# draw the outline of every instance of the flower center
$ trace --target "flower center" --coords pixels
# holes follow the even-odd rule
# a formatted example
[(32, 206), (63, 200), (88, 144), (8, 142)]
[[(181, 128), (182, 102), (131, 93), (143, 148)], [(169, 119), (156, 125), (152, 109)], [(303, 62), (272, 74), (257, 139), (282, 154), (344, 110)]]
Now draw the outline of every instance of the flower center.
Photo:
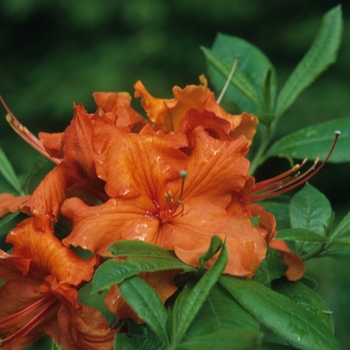
[(167, 222), (174, 218), (175, 217), (179, 216), (183, 213), (184, 209), (184, 205), (182, 201), (182, 199), (184, 188), (184, 181), (187, 175), (187, 171), (182, 171), (180, 172), (181, 182), (181, 191), (180, 189), (179, 199), (175, 202), (173, 198), (172, 194), (169, 190), (169, 192), (164, 194), (166, 201), (166, 205), (165, 210), (159, 211), (155, 216), (159, 219), (162, 224)]
[(340, 135), (340, 131), (335, 131), (334, 135), (335, 135), (333, 143), (331, 148), (328, 154), (322, 163), (316, 169), (316, 166), (319, 162), (319, 158), (316, 158), (313, 164), (306, 172), (302, 173), (299, 171), (306, 163), (307, 159), (304, 159), (301, 164), (297, 164), (289, 170), (273, 178), (263, 181), (256, 183), (253, 189), (253, 195), (251, 199), (253, 201), (267, 198), (281, 194), (291, 190), (305, 183), (312, 177), (319, 172), (326, 163), (331, 155), (334, 149)]

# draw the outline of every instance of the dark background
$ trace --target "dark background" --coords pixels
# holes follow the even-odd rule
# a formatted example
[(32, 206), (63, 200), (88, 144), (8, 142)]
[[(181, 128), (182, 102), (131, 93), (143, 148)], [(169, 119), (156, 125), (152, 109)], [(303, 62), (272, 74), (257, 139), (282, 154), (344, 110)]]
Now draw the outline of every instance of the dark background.
[[(182, 0), (173, 1), (151, 0), (92, 1), (80, 0), (0, 0), (0, 93), (19, 120), (35, 134), (41, 131), (56, 132), (65, 130), (72, 116), (72, 102), (81, 103), (92, 113), (95, 108), (91, 94), (95, 91), (126, 91), (133, 95), (133, 84), (140, 79), (151, 93), (158, 97), (172, 97), (171, 90), (174, 85), (198, 84), (198, 76), (206, 71), (206, 62), (199, 46), (210, 47), (218, 32), (242, 37), (259, 47), (270, 59), (276, 67), (280, 87), (312, 43), (324, 14), (339, 3), (335, 1), (307, 0)], [(283, 116), (276, 134), (276, 138), (303, 127), (336, 118), (350, 117), (350, 26), (349, 7), (343, 3), (345, 28), (343, 42), (337, 62), (310, 87)], [(350, 266), (324, 259), (308, 262), (308, 275), (319, 281), (318, 291), (334, 312), (336, 334), (345, 350), (350, 340)], [(310, 182), (330, 198), (338, 222), (350, 209), (350, 164), (329, 164)], [(33, 150), (17, 137), (6, 123), (5, 118), (0, 118), (1, 147), (10, 159), (20, 177), (30, 169), (37, 156)], [(271, 158), (266, 166), (258, 170), (258, 179), (266, 178), (287, 164)], [(134, 108), (139, 108), (139, 103), (136, 99)]]

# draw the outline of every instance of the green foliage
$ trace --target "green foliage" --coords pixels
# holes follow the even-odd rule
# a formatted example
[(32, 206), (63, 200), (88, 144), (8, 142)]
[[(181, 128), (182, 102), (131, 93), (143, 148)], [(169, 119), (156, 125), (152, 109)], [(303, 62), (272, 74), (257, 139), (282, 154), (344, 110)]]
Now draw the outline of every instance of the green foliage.
[(311, 311), (304, 308), (283, 295), (274, 291), (260, 283), (249, 280), (242, 280), (237, 278), (222, 276), (220, 282), (236, 299), (245, 309), (251, 313), (262, 323), (276, 333), (280, 335), (298, 348), (305, 349), (333, 350), (339, 349), (339, 345), (336, 339), (330, 330), (320, 319), (318, 315)]

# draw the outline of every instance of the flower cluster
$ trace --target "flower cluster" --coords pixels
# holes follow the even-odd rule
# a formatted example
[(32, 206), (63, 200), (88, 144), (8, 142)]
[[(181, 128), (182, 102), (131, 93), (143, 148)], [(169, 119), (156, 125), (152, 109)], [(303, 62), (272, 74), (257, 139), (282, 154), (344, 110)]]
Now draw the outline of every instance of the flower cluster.
[[(217, 104), (213, 93), (203, 86), (173, 87), (174, 98), (165, 100), (153, 97), (139, 81), (135, 85), (135, 97), (139, 98), (148, 118), (144, 118), (130, 106), (131, 97), (126, 93), (93, 93), (98, 110), (90, 115), (82, 105), (74, 105), (74, 116), (72, 122), (63, 133), (53, 134), (39, 133), (40, 141), (22, 127), (10, 112), (9, 119), (16, 131), (38, 150), (57, 164), (39, 185), (31, 196), (15, 197), (9, 194), (0, 194), (0, 215), (20, 210), (30, 215), (8, 234), (6, 241), (14, 246), (10, 254), (0, 250), (0, 278), (5, 282), (0, 288), (0, 333), (3, 348), (22, 348), (34, 342), (42, 332), (67, 349), (111, 349), (116, 330), (111, 330), (99, 310), (83, 305), (78, 299), (78, 290), (89, 281), (105, 257), (110, 257), (109, 246), (118, 240), (141, 240), (161, 246), (174, 252), (179, 259), (196, 268), (199, 264), (199, 258), (208, 248), (214, 234), (226, 241), (229, 258), (224, 273), (249, 278), (257, 271), (266, 254), (268, 246), (281, 252), (288, 267), (286, 275), (290, 280), (298, 280), (304, 274), (304, 265), (282, 240), (273, 240), (277, 232), (275, 217), (254, 200), (255, 179), (249, 175), (249, 163), (246, 156), (255, 133), (258, 120), (251, 114), (232, 115), (227, 113)], [(164, 271), (141, 276), (156, 289), (163, 301), (169, 298), (177, 289), (173, 282), (174, 272)], [(119, 317), (136, 317), (122, 299), (117, 286), (113, 286), (105, 299), (107, 307)], [(72, 246), (82, 248), (92, 253), (88, 259), (78, 256)], [(56, 235), (59, 226), (71, 227), (67, 235)], [(215, 256), (207, 264), (207, 269), (215, 262)]]

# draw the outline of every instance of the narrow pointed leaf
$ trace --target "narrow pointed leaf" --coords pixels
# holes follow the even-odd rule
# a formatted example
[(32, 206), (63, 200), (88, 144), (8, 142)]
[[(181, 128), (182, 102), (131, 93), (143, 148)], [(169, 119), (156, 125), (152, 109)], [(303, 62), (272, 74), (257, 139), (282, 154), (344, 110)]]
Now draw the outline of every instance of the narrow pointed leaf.
[(330, 236), (330, 242), (334, 241), (339, 239), (340, 237), (345, 236), (349, 237), (350, 235), (350, 213), (348, 213), (341, 221), (337, 226)]
[(226, 244), (224, 244), (219, 256), (214, 265), (210, 268), (193, 288), (189, 292), (188, 290), (184, 291), (185, 296), (180, 299), (182, 300), (174, 305), (179, 308), (174, 307), (173, 328), (173, 342), (179, 343), (190, 325), (206, 300), (211, 290), (218, 280), (226, 265), (228, 257), (226, 246)]
[(152, 287), (150, 287), (147, 283), (137, 276), (133, 276), (119, 284), (119, 288), (124, 298), (142, 320), (143, 319), (146, 323), (159, 338), (161, 340), (167, 345), (169, 342), (167, 327), (167, 312), (159, 296)]
[(93, 293), (109, 288), (112, 284), (118, 284), (130, 277), (138, 274), (142, 272), (151, 272), (176, 269), (188, 271), (194, 271), (197, 269), (185, 264), (176, 258), (172, 258), (148, 257), (141, 257), (139, 258), (128, 259), (127, 261), (114, 260), (112, 259), (105, 262), (97, 269), (94, 275), (92, 283), (93, 285)]
[(302, 91), (304, 91), (319, 75), (328, 68), (328, 66), (335, 62), (342, 37), (342, 26), (343, 28), (341, 6), (337, 6), (325, 14), (319, 31), (311, 47), (292, 73), (283, 87), (278, 97), (276, 108), (275, 112), (277, 116), (281, 116), (286, 109), (292, 104)]
[(350, 262), (350, 245), (342, 243), (334, 242), (330, 247), (326, 246), (324, 251), (319, 255), (322, 256), (326, 256), (334, 259), (337, 260), (348, 263)]
[(350, 144), (350, 118), (341, 118), (332, 120), (305, 128), (288, 135), (275, 142), (267, 152), (267, 156), (289, 156), (293, 158), (300, 159), (308, 158), (309, 159), (316, 159), (318, 156), (321, 161), (325, 159), (328, 154), (334, 140), (334, 131), (340, 131), (341, 133), (336, 146), (328, 162), (335, 163), (346, 162), (350, 161), (350, 153), (347, 146)]
[(326, 238), (312, 231), (305, 229), (291, 228), (293, 229), (285, 229), (278, 232), (278, 233), (274, 239), (289, 240), (297, 240), (307, 242), (326, 242)]
[(286, 297), (257, 282), (250, 280), (244, 280), (226, 276), (221, 276), (220, 282), (238, 301), (241, 305), (254, 315), (259, 321), (279, 335), (286, 339), (298, 348), (304, 349), (323, 350), (334, 350), (339, 349), (339, 345), (336, 339), (330, 330), (321, 321), (317, 316), (298, 305)]
[(0, 147), (0, 172), (3, 176), (15, 190), (16, 190), (17, 194), (23, 194), (21, 186), (16, 175), (12, 166), (2, 149)]

